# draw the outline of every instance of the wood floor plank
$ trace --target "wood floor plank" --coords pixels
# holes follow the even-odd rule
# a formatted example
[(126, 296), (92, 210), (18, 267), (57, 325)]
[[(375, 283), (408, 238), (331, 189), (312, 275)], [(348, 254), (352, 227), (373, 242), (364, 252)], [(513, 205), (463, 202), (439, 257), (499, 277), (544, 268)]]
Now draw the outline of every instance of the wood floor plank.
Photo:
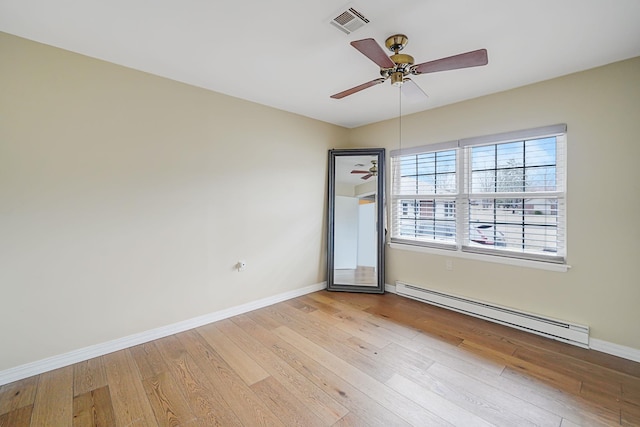
[(31, 419), (33, 407), (33, 405), (29, 405), (27, 406), (23, 406), (18, 409), (13, 410), (4, 414), (0, 415), (0, 427), (29, 427), (31, 423)]
[[(255, 319), (264, 327), (268, 329), (274, 329), (280, 326), (284, 323), (287, 324), (288, 319), (285, 315), (281, 318), (273, 318), (269, 314), (268, 310), (272, 308), (268, 307), (264, 307), (264, 308), (257, 310), (251, 312), (251, 317)], [(280, 314), (276, 313), (277, 317)]]
[(156, 419), (158, 426), (175, 427), (196, 419), (184, 397), (168, 372), (163, 372), (155, 376), (147, 378), (143, 380), (143, 385)]
[(371, 309), (368, 313), (383, 317), (384, 318), (390, 318), (392, 317), (401, 322), (408, 325), (413, 328), (418, 330), (430, 337), (434, 338), (441, 342), (445, 342), (453, 345), (457, 345), (463, 341), (462, 338), (444, 333), (436, 328), (433, 328), (432, 325), (424, 321), (424, 318), (418, 317), (415, 314), (402, 311), (399, 313), (395, 313), (393, 308), (389, 307), (376, 307), (376, 309)]
[(360, 323), (347, 316), (340, 318), (344, 321), (335, 324), (336, 328), (354, 337), (356, 337), (379, 348), (383, 348), (391, 343), (392, 341), (389, 337), (385, 336), (383, 329), (374, 327), (365, 323)]
[(640, 378), (626, 378), (621, 382), (622, 388), (622, 400), (627, 403), (640, 407)]
[(461, 386), (452, 383), (430, 373), (432, 366), (424, 372), (418, 372), (411, 377), (411, 381), (436, 394), (456, 405), (496, 425), (502, 425), (509, 426), (513, 425), (524, 426), (531, 426), (536, 425), (533, 421), (525, 419), (507, 407), (488, 399), (482, 392), (474, 391), (473, 387)]
[(133, 358), (140, 373), (140, 377), (144, 380), (152, 377), (156, 377), (168, 371), (168, 368), (157, 348), (155, 342), (150, 342), (132, 347), (129, 350)]
[(231, 320), (225, 320), (218, 323), (219, 328), (242, 349), (253, 356), (267, 371), (273, 377), (288, 388), (295, 392), (296, 396), (300, 399), (307, 409), (314, 413), (326, 425), (332, 425), (349, 412), (346, 408), (333, 399), (290, 365), (273, 354), (267, 347), (250, 335), (241, 326), (251, 329), (253, 325), (249, 322), (238, 318)]
[[(413, 338), (420, 332), (417, 330), (383, 317), (377, 316), (364, 311), (353, 310), (350, 306), (339, 301), (330, 300), (331, 307), (336, 311), (330, 314), (338, 318), (346, 320), (355, 320), (361, 323), (376, 327), (381, 327), (409, 339)], [(313, 298), (309, 298), (313, 301), (315, 301)], [(315, 302), (317, 303), (327, 305), (323, 303)]]
[(581, 427), (581, 425), (579, 424), (577, 424), (567, 419), (563, 419), (560, 427)]
[(179, 340), (189, 352), (208, 378), (212, 381), (237, 416), (244, 425), (261, 426), (280, 426), (284, 425), (220, 356), (209, 345), (200, 334), (192, 330), (179, 334)]
[(379, 316), (373, 315), (367, 312), (349, 311), (342, 311), (333, 315), (342, 319), (346, 315), (347, 320), (352, 319), (365, 324), (372, 326), (385, 333), (385, 330), (393, 334), (392, 337), (396, 337), (399, 336), (408, 339), (412, 339), (421, 333), (421, 331)]
[(265, 370), (245, 352), (241, 349), (231, 340), (214, 324), (210, 324), (197, 329), (198, 333), (204, 338), (239, 376), (244, 380), (247, 385), (251, 385), (261, 381), (269, 377), (269, 373)]
[(369, 427), (370, 425), (365, 421), (358, 417), (353, 413), (350, 412), (342, 418), (337, 421), (331, 427)]
[(63, 368), (58, 369), (41, 374), (38, 383), (31, 419), (31, 426), (71, 426), (73, 410), (72, 402), (73, 398), (73, 366), (68, 366)]
[(179, 385), (192, 411), (199, 418), (187, 423), (196, 425), (200, 424), (208, 426), (242, 426), (241, 422), (229, 405), (224, 399), (217, 388), (208, 378), (175, 336), (170, 336), (156, 342), (156, 346), (164, 359), (174, 379)]
[(308, 304), (301, 298), (296, 298), (285, 301), (283, 302), (305, 313), (309, 313), (318, 310), (315, 306)]
[[(553, 427), (560, 425), (561, 417), (535, 405), (519, 397), (509, 394), (498, 388), (467, 376), (445, 366), (435, 363), (428, 370), (429, 375), (450, 387), (458, 394), (466, 394), (470, 396), (476, 396), (472, 399), (476, 402), (481, 402), (479, 406), (474, 406), (472, 410), (479, 409), (479, 413), (484, 413), (484, 408), (495, 407), (509, 425), (521, 425), (528, 423), (533, 425)], [(452, 396), (452, 400), (458, 399)], [(419, 383), (425, 384), (421, 380)]]
[(462, 341), (453, 343), (431, 335), (426, 333), (421, 333), (412, 339), (412, 344), (404, 342), (400, 343), (396, 343), (407, 349), (421, 354), (430, 359), (451, 367), (459, 365), (470, 366), (499, 375), (504, 370), (505, 366), (504, 362), (496, 358), (490, 359), (466, 350), (460, 347)]
[(514, 354), (514, 357), (569, 376), (583, 378), (583, 384), (580, 395), (587, 396), (587, 393), (600, 395), (614, 401), (621, 400), (623, 383), (633, 384), (636, 379), (628, 374), (619, 372), (606, 368), (594, 369), (596, 366), (592, 362), (538, 347), (534, 347), (521, 345)]
[(573, 422), (581, 425), (596, 426), (604, 426), (619, 425), (620, 417), (619, 411), (613, 411), (595, 403), (584, 400), (578, 395), (573, 395), (523, 371), (506, 368), (501, 375), (501, 379), (508, 380), (500, 383), (503, 389), (511, 390), (511, 394), (521, 393), (526, 396), (529, 401), (534, 402), (538, 405)]
[(320, 311), (331, 315), (341, 311), (340, 309), (316, 300), (309, 295), (305, 295), (298, 298), (305, 303), (305, 304), (315, 308), (317, 312)]
[(405, 426), (410, 424), (384, 407), (374, 402), (362, 391), (349, 382), (307, 355), (263, 327), (258, 316), (254, 318), (253, 313), (234, 317), (234, 322), (239, 323), (241, 327), (275, 354), (320, 388), (359, 418), (365, 421), (370, 426)]
[(625, 426), (640, 426), (640, 402), (632, 403), (623, 402), (621, 406), (621, 424)]
[(579, 396), (588, 402), (596, 402), (600, 405), (613, 411), (620, 411), (622, 403), (622, 388), (621, 384), (610, 383), (596, 379), (596, 381), (586, 377), (582, 381), (582, 385)]
[(470, 376), (478, 379), (510, 394), (518, 397), (550, 412), (561, 416), (565, 420), (581, 425), (598, 426), (611, 425), (611, 421), (616, 415), (609, 412), (603, 417), (591, 408), (594, 406), (579, 398), (570, 395), (538, 380), (516, 371), (507, 369), (500, 377), (488, 376), (483, 373), (473, 372)]
[(353, 350), (367, 355), (378, 364), (389, 366), (394, 372), (388, 379), (397, 374), (410, 378), (425, 373), (434, 362), (421, 354), (415, 352), (409, 351), (394, 344), (391, 344), (383, 349), (379, 349), (368, 344), (353, 336), (347, 343)]
[(262, 400), (279, 418), (286, 426), (313, 427), (318, 427), (327, 425), (311, 411), (307, 410), (304, 404), (290, 391), (282, 384), (270, 376), (250, 386)]
[(465, 341), (459, 347), (472, 352), (476, 354), (505, 364), (508, 368), (524, 372), (528, 375), (550, 384), (562, 390), (564, 390), (572, 394), (579, 394), (582, 384), (580, 379), (552, 370), (538, 364), (531, 363), (515, 357), (500, 352), (488, 347)]
[(31, 405), (34, 403), (39, 376), (35, 376), (0, 386), (0, 415), (14, 411), (25, 406)]
[(340, 292), (330, 292), (325, 290), (311, 294), (311, 297), (320, 301), (331, 304), (337, 302), (347, 306), (358, 311), (363, 311), (373, 306), (377, 306), (380, 302), (380, 296), (384, 297), (386, 295), (371, 295), (363, 293), (358, 293), (348, 294)]
[(414, 425), (425, 423), (432, 425), (449, 425), (443, 419), (416, 404), (405, 399), (395, 391), (339, 358), (328, 351), (285, 326), (282, 326), (274, 330), (275, 334), (317, 361), (322, 365), (331, 370), (339, 376), (346, 379), (375, 401), (408, 422)]
[(423, 408), (428, 409), (443, 419), (457, 426), (482, 426), (489, 427), (494, 425), (483, 419), (479, 416), (468, 411), (436, 393), (409, 380), (399, 375), (394, 375), (386, 384), (400, 394), (422, 406)]
[(99, 388), (106, 387), (108, 382), (104, 368), (103, 359), (100, 357), (96, 357), (73, 365), (74, 370), (73, 374), (74, 382), (74, 396), (78, 396)]
[(156, 426), (155, 417), (145, 393), (141, 377), (131, 354), (128, 350), (122, 350), (103, 356), (105, 368), (109, 384), (110, 393), (116, 421), (116, 425), (121, 426), (137, 425), (144, 426)]
[(443, 337), (454, 337), (464, 340), (471, 340), (494, 348), (508, 354), (512, 354), (519, 344), (518, 340), (513, 340), (510, 335), (504, 335), (505, 330), (528, 335), (522, 332), (506, 326), (470, 316), (440, 307), (427, 304), (428, 308), (426, 311), (423, 303), (412, 299), (405, 299), (395, 305), (395, 309), (403, 311), (407, 316), (415, 318), (416, 327), (424, 332), (441, 335)]
[(341, 331), (345, 333), (337, 333), (340, 331), (330, 329), (330, 324), (319, 322), (309, 322), (308, 315), (292, 313), (285, 308), (281, 308), (288, 316), (289, 321), (286, 326), (320, 345), (338, 357), (346, 361), (350, 364), (368, 374), (381, 382), (388, 380), (395, 372), (393, 365), (384, 363), (369, 355), (352, 349), (348, 344), (348, 340), (354, 337), (344, 331)]
[(108, 385), (92, 390), (79, 395), (75, 396), (73, 400), (73, 427), (108, 427), (116, 425), (115, 416)]

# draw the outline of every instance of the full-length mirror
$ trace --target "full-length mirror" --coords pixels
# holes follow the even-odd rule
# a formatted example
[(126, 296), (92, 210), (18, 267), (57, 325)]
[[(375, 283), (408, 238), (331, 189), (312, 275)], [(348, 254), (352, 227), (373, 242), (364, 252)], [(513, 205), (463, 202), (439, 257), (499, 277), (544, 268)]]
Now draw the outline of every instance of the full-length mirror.
[(384, 169), (385, 151), (381, 148), (374, 149), (339, 149), (329, 150), (328, 233), (327, 239), (328, 255), (327, 289), (338, 291), (354, 291), (376, 293), (384, 293)]

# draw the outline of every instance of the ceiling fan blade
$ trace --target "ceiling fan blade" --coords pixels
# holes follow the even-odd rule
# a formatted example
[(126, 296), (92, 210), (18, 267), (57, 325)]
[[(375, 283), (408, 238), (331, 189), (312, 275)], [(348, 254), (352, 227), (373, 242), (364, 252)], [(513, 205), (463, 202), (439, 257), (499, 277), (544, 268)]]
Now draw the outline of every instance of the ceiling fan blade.
[(369, 173), (369, 174), (362, 177), (361, 179), (366, 180), (373, 176), (373, 174)]
[(382, 68), (392, 68), (396, 65), (389, 57), (386, 53), (380, 46), (373, 38), (366, 38), (368, 39), (359, 40), (351, 42), (350, 44), (375, 63)]
[(336, 99), (340, 99), (353, 94), (370, 87), (382, 83), (387, 79), (384, 78), (379, 78), (352, 88), (333, 95), (332, 94), (331, 98)]
[(401, 87), (402, 95), (406, 97), (417, 101), (426, 100), (428, 96), (422, 89), (419, 85), (409, 78), (405, 78)]
[(486, 65), (488, 64), (488, 58), (486, 49), (481, 49), (440, 59), (415, 65), (411, 67), (411, 72), (414, 74), (421, 74), (437, 72)]
[(370, 173), (370, 171), (360, 170), (353, 170), (352, 169), (351, 174), (366, 174)]

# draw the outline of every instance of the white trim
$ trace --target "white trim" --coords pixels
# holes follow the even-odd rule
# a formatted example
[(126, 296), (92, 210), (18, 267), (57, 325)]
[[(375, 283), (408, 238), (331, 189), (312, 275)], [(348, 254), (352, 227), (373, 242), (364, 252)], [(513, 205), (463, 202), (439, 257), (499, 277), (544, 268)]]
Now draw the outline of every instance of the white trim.
[(397, 294), (396, 287), (396, 285), (392, 284), (385, 284), (385, 292), (396, 294)]
[(640, 349), (637, 349), (601, 340), (597, 339), (591, 338), (589, 344), (589, 348), (598, 351), (640, 363)]
[(509, 265), (559, 272), (567, 272), (571, 267), (570, 265), (547, 262), (522, 259), (503, 256), (496, 256), (450, 250), (446, 250), (423, 246), (394, 243), (389, 243), (390, 248), (394, 249), (425, 253), (443, 256), (461, 258)]
[(411, 147), (400, 149), (392, 150), (389, 154), (393, 157), (397, 157), (424, 153), (426, 151), (430, 152), (457, 149), (459, 145), (459, 141), (457, 140), (452, 141), (430, 144), (415, 147)]
[(567, 124), (556, 124), (558, 125), (553, 125), (523, 130), (506, 132), (497, 134), (487, 135), (477, 137), (465, 138), (459, 140), (459, 146), (462, 147), (472, 146), (488, 144), (494, 144), (531, 139), (535, 139), (559, 135), (567, 133)]
[(188, 330), (231, 317), (242, 314), (317, 291), (326, 289), (326, 281), (258, 300), (172, 324), (76, 350), (37, 361), (0, 371), (0, 386), (49, 371), (110, 353)]

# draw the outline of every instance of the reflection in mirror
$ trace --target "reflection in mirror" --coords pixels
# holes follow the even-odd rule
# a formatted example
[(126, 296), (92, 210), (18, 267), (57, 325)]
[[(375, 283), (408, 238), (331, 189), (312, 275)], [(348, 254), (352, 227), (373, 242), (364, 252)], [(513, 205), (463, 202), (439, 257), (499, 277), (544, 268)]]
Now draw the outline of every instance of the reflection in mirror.
[(329, 150), (329, 189), (328, 284), (328, 290), (339, 290), (373, 292), (383, 292), (383, 253), (384, 227), (378, 225), (383, 223), (383, 184), (384, 149), (362, 149), (348, 150)]

